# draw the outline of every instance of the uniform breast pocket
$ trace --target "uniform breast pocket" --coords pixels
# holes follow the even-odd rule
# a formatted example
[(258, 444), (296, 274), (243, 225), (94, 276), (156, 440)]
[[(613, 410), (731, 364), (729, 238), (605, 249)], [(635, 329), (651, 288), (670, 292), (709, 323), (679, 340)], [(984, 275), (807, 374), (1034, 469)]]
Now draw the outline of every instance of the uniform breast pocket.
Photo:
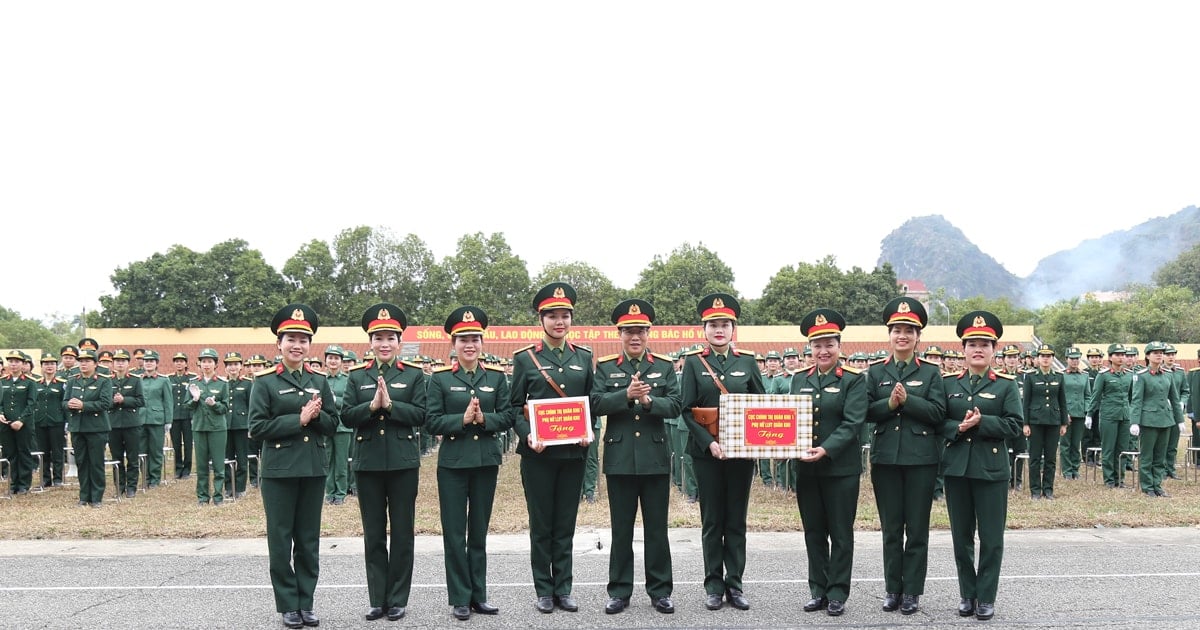
[(268, 443), (263, 445), (265, 451), (269, 449), (274, 452), (264, 453), (264, 468), (271, 470), (285, 470), (289, 468), (292, 460), (291, 453), (291, 449), (294, 444), (290, 441), (278, 441), (280, 442)]
[(931, 428), (923, 425), (912, 425), (909, 431), (914, 439), (911, 441), (913, 454), (920, 456), (932, 456), (935, 450), (936, 436)]
[(606, 434), (604, 440), (606, 444), (615, 444), (621, 442), (623, 437), (619, 432), (614, 434)]
[(665, 433), (656, 433), (651, 436), (653, 443), (658, 444), (662, 444), (666, 442), (666, 437)]

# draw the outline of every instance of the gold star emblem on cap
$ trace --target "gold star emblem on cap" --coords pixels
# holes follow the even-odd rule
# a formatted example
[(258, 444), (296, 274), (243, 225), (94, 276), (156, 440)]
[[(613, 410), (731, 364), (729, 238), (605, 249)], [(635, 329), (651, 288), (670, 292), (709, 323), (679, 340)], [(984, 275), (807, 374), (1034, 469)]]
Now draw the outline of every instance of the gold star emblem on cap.
[(828, 322), (827, 318), (822, 314), (818, 314), (815, 319), (815, 325), (820, 326), (826, 325)]
[(725, 303), (724, 305), (723, 299), (718, 297), (713, 300), (712, 307), (715, 309), (721, 309), (725, 308)]
[(986, 325), (985, 319), (981, 316), (976, 316), (973, 322), (973, 327), (985, 327)]
[(474, 314), (469, 310), (464, 313), (462, 320), (464, 322), (474, 322), (475, 318)]
[(565, 290), (561, 287), (556, 287), (553, 293), (553, 298), (565, 298)]
[(906, 302), (901, 302), (898, 307), (897, 310), (898, 313), (907, 313), (911, 312), (910, 305)]
[(391, 319), (390, 313), (387, 309), (381, 308), (377, 314), (377, 320), (386, 320)]
[(637, 304), (633, 304), (629, 307), (628, 314), (632, 315), (636, 315), (641, 314), (641, 309)]
[(291, 319), (298, 321), (304, 321), (305, 317), (304, 318), (304, 313), (302, 309), (297, 308), (292, 312)]

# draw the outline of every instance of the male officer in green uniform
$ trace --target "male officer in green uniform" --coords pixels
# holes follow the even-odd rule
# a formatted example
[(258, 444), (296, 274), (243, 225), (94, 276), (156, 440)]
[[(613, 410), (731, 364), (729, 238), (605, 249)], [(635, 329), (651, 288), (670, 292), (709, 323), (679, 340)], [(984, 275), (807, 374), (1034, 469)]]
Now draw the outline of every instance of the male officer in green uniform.
[(1082, 354), (1078, 348), (1071, 347), (1067, 352), (1067, 370), (1061, 375), (1069, 420), (1066, 432), (1060, 445), (1060, 457), (1063, 469), (1062, 474), (1065, 479), (1078, 479), (1081, 461), (1088, 401), (1090, 394), (1090, 375), (1080, 367)]
[[(1191, 391), (1186, 372), (1181, 365), (1176, 362), (1177, 350), (1173, 345), (1168, 343), (1165, 347), (1163, 369), (1169, 373), (1176, 388), (1180, 401), (1181, 410), (1186, 414), (1190, 401)], [(1176, 473), (1176, 463), (1178, 456), (1178, 445), (1182, 434), (1187, 426), (1185, 421), (1172, 426), (1167, 440), (1166, 463), (1165, 477), (1178, 480), (1180, 478)]]
[(838, 366), (842, 330), (847, 326), (843, 314), (831, 309), (816, 309), (801, 319), (800, 327), (814, 353), (814, 366), (793, 376), (789, 394), (810, 396), (813, 409), (812, 447), (797, 460), (797, 503), (803, 524), (808, 565), (807, 580), (811, 599), (802, 607), (807, 613), (825, 609), (829, 616), (843, 615), (850, 590), (854, 543), (854, 529), (862, 471), (859, 435), (867, 413), (866, 380), (856, 368)]
[(1166, 346), (1163, 342), (1151, 341), (1145, 347), (1148, 366), (1135, 372), (1132, 376), (1130, 410), (1130, 434), (1140, 439), (1140, 452), (1139, 481), (1141, 492), (1150, 497), (1168, 497), (1161, 486), (1167, 470), (1166, 454), (1168, 437), (1173, 426), (1184, 423), (1185, 419), (1171, 374), (1163, 369), (1164, 353)]
[(225, 498), (240, 498), (246, 491), (249, 461), (249, 411), (250, 393), (254, 381), (244, 373), (245, 362), (241, 354), (235, 351), (226, 352), (222, 359), (225, 369), (225, 376), (230, 395), (230, 405), (228, 415), (228, 427), (226, 439), (225, 459), (235, 461), (234, 474), (225, 478), (223, 491)]
[(102, 504), (105, 487), (104, 456), (110, 430), (108, 411), (113, 406), (113, 392), (111, 380), (97, 373), (96, 350), (81, 349), (78, 356), (79, 372), (67, 381), (63, 404), (68, 413), (68, 428), (71, 433), (71, 441), (78, 473), (79, 487), (79, 504), (99, 508)]
[[(224, 460), (228, 430), (229, 390), (227, 381), (216, 373), (216, 366), (219, 358), (215, 348), (205, 348), (198, 354), (198, 361), (201, 371), (200, 377), (189, 384), (189, 397), (186, 404), (192, 408), (192, 427), (197, 475), (196, 494), (199, 505), (206, 505), (210, 500), (216, 505), (222, 504), (225, 473)], [(209, 469), (213, 472), (211, 490), (209, 483)]]
[(1038, 347), (1035, 369), (1024, 376), (1024, 419), (1023, 434), (1028, 438), (1029, 456), (1029, 486), (1032, 499), (1054, 499), (1053, 486), (1056, 470), (1056, 460), (1059, 440), (1066, 432), (1069, 421), (1063, 375), (1051, 368), (1056, 353), (1049, 344), (1043, 344)]
[[(1096, 378), (1102, 366), (1104, 356), (1100, 348), (1088, 348), (1086, 355), (1086, 365), (1085, 370), (1088, 375), (1088, 402), (1091, 398), (1091, 393), (1094, 389)], [(1093, 422), (1086, 415), (1084, 420), (1085, 430), (1081, 446), (1086, 454), (1088, 448), (1102, 448), (1099, 422)], [(1098, 455), (1093, 452), (1084, 464), (1091, 466), (1096, 466), (1100, 464)]]
[[(325, 491), (325, 500), (330, 505), (343, 505), (347, 494), (349, 470), (350, 444), (352, 440), (353, 429), (343, 422), (339, 424), (337, 431), (334, 435), (327, 453), (329, 457), (329, 470)], [(338, 345), (327, 345), (324, 352), (327, 379), (334, 394), (340, 405), (344, 403), (346, 387), (350, 376), (342, 368), (346, 352)]]
[[(552, 282), (535, 293), (532, 305), (543, 331), (543, 339), (516, 352), (510, 393), (515, 427), (518, 438), (517, 452), (521, 457), (521, 476), (529, 518), (531, 566), (537, 600), (535, 606), (540, 613), (552, 613), (556, 605), (567, 612), (577, 612), (578, 605), (573, 595), (573, 542), (589, 441), (586, 437), (579, 443), (546, 445), (527, 416), (527, 401), (590, 395), (594, 378), (591, 350), (567, 341), (577, 295), (575, 289), (566, 283)], [(600, 429), (593, 413), (593, 430)]]
[(192, 467), (193, 437), (192, 432), (192, 407), (188, 402), (190, 398), (189, 390), (190, 384), (198, 378), (197, 374), (188, 371), (188, 356), (181, 351), (172, 356), (174, 371), (169, 377), (174, 392), (173, 413), (170, 430), (171, 443), (174, 450), (175, 479), (190, 478)]
[(119, 349), (113, 352), (113, 372), (110, 378), (113, 389), (113, 405), (109, 412), (110, 426), (109, 446), (110, 456), (118, 462), (118, 491), (123, 493), (129, 498), (135, 498), (139, 479), (139, 456), (142, 451), (142, 421), (140, 410), (145, 404), (142, 385), (142, 379), (129, 373), (131, 355), (126, 349)]
[(607, 592), (610, 598), (604, 612), (610, 614), (619, 613), (628, 606), (634, 587), (634, 526), (640, 503), (644, 529), (645, 587), (654, 608), (661, 613), (674, 613), (671, 597), (673, 584), (668, 527), (668, 508), (670, 496), (670, 450), (664, 419), (679, 416), (681, 409), (679, 386), (670, 357), (649, 353), (647, 345), (655, 311), (649, 302), (635, 298), (622, 301), (614, 309), (611, 319), (618, 329), (623, 352), (598, 359), (590, 400), (593, 413), (607, 416), (604, 438), (605, 448), (603, 467), (607, 482), (612, 534)]
[(0, 448), (10, 463), (10, 494), (27, 494), (32, 484), (32, 471), (36, 464), (32, 452), (34, 448), (34, 425), (30, 421), (36, 394), (36, 381), (24, 374), (24, 355), (15, 349), (6, 354), (8, 374), (0, 380)]
[(65, 434), (67, 417), (62, 405), (66, 380), (57, 374), (57, 359), (52, 353), (43, 353), (41, 357), (42, 376), (36, 383), (34, 406), (32, 412), (33, 426), (35, 433), (37, 449), (44, 453), (42, 462), (41, 481), (43, 486), (62, 486), (63, 482), (66, 439)]
[(172, 420), (174, 413), (174, 391), (170, 379), (158, 371), (160, 359), (159, 354), (153, 350), (146, 350), (143, 356), (142, 392), (145, 404), (140, 411), (142, 423), (142, 435), (140, 443), (147, 456), (146, 468), (145, 472), (147, 487), (154, 488), (160, 485), (163, 473), (165, 425)]
[(1120, 453), (1129, 450), (1129, 402), (1132, 374), (1124, 368), (1125, 347), (1115, 342), (1108, 347), (1109, 366), (1099, 371), (1095, 380), (1088, 407), (1090, 417), (1101, 426), (1102, 453), (1101, 458), (1104, 481), (1108, 488), (1124, 487), (1125, 462)]
[(908, 616), (919, 610), (919, 596), (923, 593), (927, 571), (929, 522), (939, 461), (939, 432), (946, 419), (943, 379), (937, 366), (923, 361), (915, 355), (921, 332), (928, 320), (926, 311), (919, 301), (906, 296), (893, 299), (885, 306), (883, 318), (889, 334), (890, 357), (867, 371), (868, 421), (875, 424), (874, 443), (870, 454), (872, 483), (879, 514), (883, 543), (884, 594), (883, 611), (899, 611)]

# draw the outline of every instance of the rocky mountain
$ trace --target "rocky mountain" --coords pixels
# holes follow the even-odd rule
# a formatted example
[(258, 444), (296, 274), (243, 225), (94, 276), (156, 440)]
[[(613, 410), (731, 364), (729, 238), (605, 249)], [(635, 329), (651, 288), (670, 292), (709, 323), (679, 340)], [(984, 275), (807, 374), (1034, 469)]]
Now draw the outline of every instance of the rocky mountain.
[(940, 215), (911, 218), (883, 239), (878, 264), (889, 262), (895, 268), (898, 279), (921, 279), (932, 292), (943, 286), (949, 296), (959, 298), (981, 295), (990, 298), (1007, 297), (1015, 303), (1032, 308), (1091, 292), (1122, 290), (1132, 283), (1150, 283), (1155, 270), (1200, 243), (1200, 207), (1190, 206), (1170, 216), (1151, 219), (1128, 229), (1085, 241), (1072, 249), (1060, 251), (1042, 259), (1029, 277), (1022, 279), (1009, 272), (998, 262), (969, 241), (961, 231)]
[(991, 298), (1006, 297), (1015, 302), (1020, 302), (1022, 293), (1021, 280), (1008, 271), (996, 260), (983, 252), (966, 237), (964, 233), (940, 215), (911, 218), (883, 239), (878, 264), (891, 263), (899, 279), (921, 279), (931, 291), (944, 286), (949, 297), (964, 298), (981, 295)]

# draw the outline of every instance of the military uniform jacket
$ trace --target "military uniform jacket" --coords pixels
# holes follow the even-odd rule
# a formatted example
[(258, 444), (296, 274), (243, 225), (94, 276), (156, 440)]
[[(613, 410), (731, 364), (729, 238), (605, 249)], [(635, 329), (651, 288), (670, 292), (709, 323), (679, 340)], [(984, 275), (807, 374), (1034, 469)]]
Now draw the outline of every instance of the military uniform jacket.
[(172, 385), (174, 401), (173, 407), (174, 419), (190, 419), (192, 416), (192, 408), (187, 404), (191, 399), (191, 395), (188, 386), (190, 382), (199, 379), (197, 374), (190, 372), (186, 372), (182, 374), (171, 374), (168, 378)]
[(168, 377), (157, 373), (154, 377), (143, 376), (141, 380), (143, 397), (145, 404), (139, 411), (143, 425), (163, 425), (171, 421), (174, 416), (174, 389), (173, 385)]
[(1085, 371), (1079, 371), (1073, 372), (1068, 370), (1062, 374), (1063, 380), (1063, 387), (1065, 395), (1068, 416), (1078, 418), (1086, 416), (1090, 393), (1091, 376)]
[[(946, 408), (947, 419), (942, 428), (942, 436), (947, 440), (942, 462), (943, 475), (993, 481), (1007, 481), (1009, 477), (1009, 459), (1005, 440), (1020, 436), (1023, 423), (1022, 404), (1016, 383), (1012, 378), (989, 370), (974, 388), (966, 371), (945, 382)], [(960, 433), (957, 428), (968, 412), (977, 407), (981, 414), (981, 422), (971, 429)]]
[(1198, 393), (1194, 396), (1190, 396), (1187, 405), (1187, 411), (1193, 418), (1196, 416), (1197, 408), (1200, 407), (1200, 367), (1190, 369), (1187, 373), (1187, 379), (1190, 391)]
[[(527, 439), (532, 430), (530, 422), (524, 415), (526, 400), (552, 399), (561, 397), (547, 381), (546, 377), (552, 379), (567, 397), (590, 396), (594, 378), (591, 350), (565, 342), (561, 357), (550, 347), (540, 341), (514, 353), (510, 394), (513, 425), (519, 438), (516, 450), (522, 456), (561, 459), (585, 459), (587, 449), (574, 444), (549, 445), (540, 454), (530, 448)], [(597, 415), (593, 409), (591, 420), (594, 432), (600, 428)]]
[(249, 428), (249, 413), (250, 395), (254, 380), (250, 378), (242, 377), (227, 383), (230, 395), (230, 405), (228, 417), (228, 430), (245, 430)]
[[(352, 465), (355, 471), (380, 471), (412, 469), (420, 466), (420, 449), (418, 428), (425, 423), (427, 398), (426, 378), (419, 365), (396, 360), (390, 365), (381, 365), (374, 360), (351, 370), (345, 391), (342, 421), (353, 429), (358, 450)], [(381, 369), (392, 405), (390, 410), (382, 408), (372, 412), (369, 405), (376, 394)]]
[[(683, 374), (681, 381), (681, 397), (682, 411), (692, 438), (687, 445), (687, 453), (695, 457), (711, 457), (710, 444), (715, 441), (705, 428), (695, 420), (691, 410), (696, 407), (704, 408), (719, 407), (722, 393), (714, 381), (714, 376), (721, 382), (730, 394), (746, 393), (761, 394), (766, 392), (752, 352), (731, 349), (723, 362), (709, 347), (685, 355)], [(712, 374), (701, 361), (701, 356), (712, 367)]]
[(1169, 371), (1179, 397), (1180, 407), (1186, 411), (1190, 404), (1191, 387), (1189, 381), (1187, 372), (1180, 366), (1176, 366)]
[[(438, 465), (445, 468), (460, 469), (500, 465), (502, 453), (500, 436), (512, 426), (510, 387), (501, 369), (488, 367), (479, 364), (471, 374), (456, 364), (437, 369), (428, 377), (426, 425), (431, 433), (444, 436), (438, 451)], [(463, 414), (473, 397), (477, 397), (484, 417), (484, 424), (463, 425)]]
[[(265, 478), (278, 478), (326, 476), (326, 438), (333, 435), (338, 424), (337, 405), (325, 377), (305, 366), (299, 369), (299, 376), (287, 371), (283, 363), (264, 373), (258, 375), (251, 390), (249, 420), (250, 424), (249, 437), (263, 442), (260, 463), (260, 475)], [(315, 393), (322, 401), (322, 408), (318, 416), (303, 427), (300, 422), (300, 411)]]
[(1090, 415), (1099, 420), (1119, 422), (1128, 419), (1128, 409), (1132, 375), (1130, 371), (1115, 372), (1105, 367), (1097, 373), (1088, 407)]
[[(936, 465), (940, 461), (938, 444), (942, 427), (946, 420), (945, 409), (946, 398), (940, 368), (916, 357), (907, 363), (902, 373), (898, 371), (893, 356), (870, 367), (866, 371), (868, 406), (867, 421), (875, 424), (874, 438), (870, 456), (872, 464), (897, 465)], [(903, 383), (907, 392), (906, 403), (894, 410), (889, 409), (888, 402), (896, 383)]]
[(7, 377), (0, 380), (0, 411), (10, 423), (14, 421), (27, 422), (27, 413), (32, 412), (36, 391), (36, 381), (24, 375), (15, 378)]
[[(113, 404), (112, 395), (113, 391), (110, 379), (96, 373), (90, 379), (79, 374), (69, 379), (64, 389), (63, 408), (68, 415), (68, 429), (73, 433), (107, 432), (111, 430), (108, 413)], [(69, 399), (80, 399), (83, 403), (82, 410), (72, 410), (67, 407)]]
[[(349, 379), (349, 374), (340, 371), (338, 375), (332, 376), (327, 376), (331, 389), (338, 403), (339, 411), (345, 405), (345, 392)], [(338, 425), (337, 432), (351, 433), (354, 430), (343, 422)]]
[[(605, 474), (638, 475), (668, 475), (671, 471), (671, 451), (665, 420), (679, 416), (681, 409), (679, 381), (674, 372), (671, 360), (667, 357), (645, 352), (635, 368), (629, 358), (621, 354), (604, 357), (598, 361), (589, 403), (594, 414), (607, 416), (604, 438), (603, 470)], [(629, 401), (625, 392), (635, 374), (639, 374), (639, 379), (651, 387), (649, 407), (643, 407), (640, 401)]]
[[(228, 383), (223, 377), (217, 376), (210, 380), (206, 381), (201, 378), (194, 381), (200, 389), (200, 394), (198, 400), (193, 400), (189, 391), (187, 404), (192, 410), (192, 430), (201, 432), (220, 431), (228, 431), (228, 423), (226, 415), (229, 411), (230, 403), (230, 397)], [(210, 406), (204, 402), (210, 395), (216, 401)], [(336, 404), (334, 413), (336, 414)]]
[(816, 366), (792, 376), (790, 395), (807, 395), (813, 397), (813, 446), (825, 448), (826, 456), (815, 462), (796, 461), (797, 474), (801, 476), (834, 476), (857, 475), (862, 474), (859, 434), (867, 412), (866, 379), (858, 370), (842, 366), (835, 367), (826, 374), (820, 374)]
[(62, 405), (63, 395), (67, 380), (57, 376), (47, 383), (44, 379), (36, 382), (33, 407), (29, 415), (32, 420), (32, 426), (37, 427), (43, 426), (64, 428), (68, 417)]
[(1166, 371), (1151, 372), (1146, 368), (1133, 373), (1131, 387), (1130, 424), (1156, 428), (1167, 428), (1184, 421), (1182, 410), (1171, 374)]
[(110, 378), (113, 388), (114, 396), (119, 393), (123, 398), (121, 403), (114, 402), (109, 412), (110, 424), (112, 429), (142, 427), (140, 412), (145, 403), (141, 378), (132, 375), (128, 375), (123, 378), (114, 376)]
[(1038, 370), (1024, 374), (1024, 420), (1027, 425), (1067, 425), (1069, 421), (1063, 374), (1055, 371), (1044, 373)]

